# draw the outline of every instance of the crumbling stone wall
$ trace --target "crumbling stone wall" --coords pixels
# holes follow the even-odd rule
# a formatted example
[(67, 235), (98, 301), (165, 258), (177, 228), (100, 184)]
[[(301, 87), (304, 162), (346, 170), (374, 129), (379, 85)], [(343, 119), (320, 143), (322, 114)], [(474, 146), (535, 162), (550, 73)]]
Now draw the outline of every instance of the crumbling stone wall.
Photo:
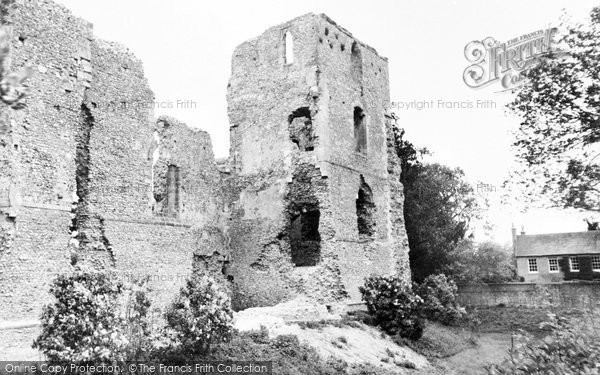
[(404, 218), (404, 188), (399, 178), (401, 171), (401, 161), (397, 154), (394, 130), (397, 121), (397, 117), (392, 113), (386, 112), (385, 117), (386, 140), (387, 156), (387, 170), (390, 175), (389, 186), (389, 204), (388, 208), (390, 213), (389, 218), (391, 260), (392, 258), (395, 262), (395, 266), (401, 276), (402, 275), (407, 283), (411, 283), (411, 275), (408, 251), (409, 247)]
[(147, 149), (152, 136), (151, 122), (153, 95), (143, 74), (142, 62), (122, 47), (112, 43), (91, 39), (85, 56), (89, 56), (89, 70), (83, 80), (87, 83), (80, 109), (80, 120), (76, 135), (77, 139), (76, 177), (78, 196), (77, 230), (80, 241), (76, 250), (81, 261), (102, 268), (115, 267), (117, 260), (118, 244), (112, 244), (110, 237), (106, 231), (107, 221), (114, 219), (140, 218), (147, 217), (151, 174), (150, 162), (147, 156)]
[(185, 222), (207, 225), (222, 225), (224, 218), (224, 204), (219, 187), (220, 175), (217, 169), (213, 154), (212, 145), (208, 133), (197, 129), (192, 129), (172, 118), (164, 116), (158, 119), (156, 129), (155, 139), (159, 140), (153, 147), (153, 194), (155, 206), (153, 210), (156, 215), (165, 215), (164, 207), (167, 199), (167, 177), (169, 166), (174, 166), (178, 168), (179, 172), (180, 197), (178, 211), (176, 216)]
[[(124, 47), (94, 38), (90, 24), (73, 16), (67, 9), (48, 0), (18, 0), (13, 4), (3, 1), (1, 10), (11, 32), (11, 69), (17, 69), (29, 65), (35, 67), (35, 74), (27, 81), (32, 91), (25, 101), (26, 109), (15, 110), (3, 107), (0, 116), (0, 304), (0, 320), (38, 319), (43, 304), (49, 301), (49, 284), (57, 273), (70, 272), (74, 264), (86, 264), (92, 267), (118, 270), (123, 279), (150, 276), (153, 300), (158, 308), (166, 306), (195, 267), (200, 272), (214, 272), (224, 279), (221, 266), (227, 262), (227, 239), (222, 228), (224, 204), (217, 194), (220, 176), (215, 163), (208, 134), (191, 129), (173, 119), (162, 119), (157, 123), (153, 117), (153, 95), (144, 76), (142, 63)], [(177, 163), (182, 171), (180, 212), (173, 216), (157, 215), (154, 197), (154, 163)], [(158, 129), (167, 122), (172, 126), (171, 130)]]
[(389, 98), (386, 60), (325, 16), (308, 14), (268, 30), (264, 34), (239, 46), (234, 53), (228, 98), (231, 127), (231, 155), (228, 161), (215, 161), (209, 136), (169, 117), (153, 120), (153, 95), (144, 76), (142, 63), (124, 47), (94, 38), (90, 24), (73, 16), (68, 10), (48, 0), (18, 0), (12, 5), (1, 1), (2, 18), (11, 26), (11, 68), (35, 67), (35, 74), (28, 82), (32, 90), (22, 110), (0, 107), (0, 303), (0, 320), (36, 319), (44, 302), (49, 302), (48, 287), (53, 276), (81, 263), (101, 269), (116, 269), (124, 279), (150, 276), (155, 307), (166, 306), (190, 272), (209, 272), (231, 287), (235, 308), (271, 305), (303, 294), (325, 304), (358, 298), (358, 287), (369, 274), (400, 274), (409, 279), (400, 166), (393, 148), (392, 118), (383, 107)]
[(12, 138), (8, 131), (9, 123), (7, 111), (7, 107), (0, 103), (2, 112), (0, 115), (0, 257), (4, 254), (11, 248), (15, 227), (14, 219), (11, 212), (11, 186), (14, 179), (13, 172), (12, 154), (13, 150), (12, 145)]
[[(0, 256), (0, 320), (37, 318), (42, 304), (50, 300), (47, 292), (52, 275), (69, 270), (70, 260), (68, 251), (71, 203), (75, 184), (75, 139), (73, 129), (78, 125), (84, 86), (76, 77), (81, 68), (78, 58), (79, 47), (87, 43), (85, 25), (72, 17), (63, 7), (47, 2), (18, 1), (10, 6), (1, 2), (11, 37), (11, 71), (27, 65), (34, 67), (34, 75), (27, 81), (32, 90), (25, 109), (17, 110), (2, 107), (2, 160), (7, 167), (1, 170), (3, 198), (1, 212), (2, 220), (10, 222), (2, 228), (8, 228), (12, 241)], [(70, 93), (64, 89), (69, 83)]]
[[(234, 52), (228, 98), (231, 133), (231, 163), (235, 177), (231, 189), (231, 216), (232, 275), (234, 279), (234, 298), (237, 308), (277, 303), (299, 294), (307, 294), (323, 302), (335, 302), (346, 298), (359, 299), (358, 287), (369, 274), (399, 274), (410, 279), (402, 209), (403, 198), (398, 165), (387, 139), (392, 136), (386, 122), (385, 103), (389, 101), (387, 60), (325, 16), (308, 14), (268, 30), (260, 36), (238, 46)], [(363, 237), (358, 228), (366, 223), (368, 228)], [(289, 45), (291, 39), (293, 55), (286, 56)], [(369, 196), (359, 196), (361, 191)]]

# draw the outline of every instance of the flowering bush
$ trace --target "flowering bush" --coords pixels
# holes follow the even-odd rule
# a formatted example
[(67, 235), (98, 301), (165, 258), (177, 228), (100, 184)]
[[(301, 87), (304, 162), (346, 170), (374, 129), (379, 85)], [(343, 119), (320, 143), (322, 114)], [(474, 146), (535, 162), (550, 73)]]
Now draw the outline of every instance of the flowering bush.
[(563, 375), (580, 374), (600, 374), (600, 333), (597, 316), (590, 316), (591, 322), (587, 322), (585, 318), (577, 322), (571, 322), (564, 318), (560, 318), (553, 314), (549, 314), (549, 321), (542, 324), (542, 328), (550, 328), (552, 333), (542, 340), (536, 340), (524, 332), (518, 335), (515, 346), (509, 350), (509, 358), (499, 365), (492, 365), (487, 367), (488, 374), (559, 374)]
[(125, 358), (129, 361), (144, 361), (149, 359), (150, 353), (155, 350), (157, 334), (153, 333), (149, 321), (149, 311), (152, 304), (146, 294), (146, 280), (135, 280), (124, 288), (124, 292), (119, 305), (121, 318), (119, 321), (128, 340), (128, 344), (123, 349)]
[(385, 332), (391, 335), (399, 334), (400, 336), (416, 340), (422, 336), (423, 330), (423, 323), (419, 315), (419, 311), (420, 307), (423, 302), (421, 298), (413, 293), (409, 285), (403, 282), (400, 278), (391, 276), (372, 276), (366, 279), (364, 286), (359, 288), (362, 295), (362, 300), (365, 301), (369, 312), (373, 317), (376, 324), (382, 328)]
[(118, 299), (123, 290), (123, 285), (117, 282), (113, 282), (109, 274), (79, 269), (71, 275), (59, 275), (54, 281), (49, 292), (56, 298), (55, 302), (44, 307), (41, 319), (42, 323), (42, 331), (34, 343), (34, 347), (42, 351), (50, 362), (88, 362), (101, 363), (125, 360), (124, 349), (128, 342), (126, 335), (123, 329), (124, 324), (123, 319), (119, 316)]
[(207, 353), (211, 344), (227, 340), (231, 337), (233, 326), (233, 314), (229, 297), (221, 288), (213, 278), (206, 276), (193, 275), (187, 282), (176, 299), (168, 309), (165, 315), (168, 326), (175, 334), (175, 340), (178, 344), (182, 352), (194, 355), (201, 355)]
[(458, 289), (455, 283), (447, 278), (443, 273), (438, 275), (430, 275), (420, 284), (415, 284), (413, 288), (416, 294), (420, 296), (423, 300), (422, 312), (423, 316), (430, 320), (437, 321), (447, 325), (458, 322), (466, 313), (465, 309), (459, 306), (456, 301), (456, 297)]

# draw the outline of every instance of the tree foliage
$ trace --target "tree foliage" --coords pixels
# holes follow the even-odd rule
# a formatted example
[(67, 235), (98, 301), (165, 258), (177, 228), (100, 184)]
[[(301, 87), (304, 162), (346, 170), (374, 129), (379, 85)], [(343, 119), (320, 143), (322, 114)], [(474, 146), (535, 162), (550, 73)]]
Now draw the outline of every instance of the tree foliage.
[(486, 242), (479, 244), (472, 243), (473, 241), (465, 240), (458, 246), (452, 254), (452, 260), (446, 271), (456, 282), (466, 284), (493, 283), (500, 283), (513, 281), (517, 280), (514, 258), (509, 248), (500, 245), (493, 242)]
[(522, 169), (515, 172), (507, 184), (519, 187), (532, 202), (547, 198), (550, 205), (576, 208), (596, 211), (600, 210), (600, 150), (599, 146), (600, 132), (600, 8), (594, 8), (588, 24), (571, 24), (564, 21), (556, 39), (557, 49), (544, 58), (534, 67), (525, 73), (527, 79), (523, 85), (516, 89), (516, 97), (507, 107), (522, 119), (513, 144)]
[(396, 137), (396, 151), (401, 160), (402, 169), (401, 180), (404, 186), (405, 200), (404, 212), (405, 222), (409, 242), (411, 270), (415, 281), (421, 281), (429, 275), (444, 272), (444, 268), (451, 262), (451, 254), (459, 242), (466, 237), (471, 219), (478, 215), (478, 206), (472, 186), (465, 181), (463, 171), (459, 168), (451, 168), (437, 163), (425, 164), (421, 162), (422, 157), (428, 151), (416, 147), (404, 138), (405, 134), (404, 130), (397, 128)]

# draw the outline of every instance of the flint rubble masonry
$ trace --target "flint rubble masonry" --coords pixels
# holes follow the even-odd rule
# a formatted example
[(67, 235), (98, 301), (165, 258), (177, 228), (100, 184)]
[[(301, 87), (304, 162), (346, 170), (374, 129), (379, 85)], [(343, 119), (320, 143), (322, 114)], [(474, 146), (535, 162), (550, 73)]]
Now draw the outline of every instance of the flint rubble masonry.
[(144, 75), (141, 61), (123, 46), (95, 38), (91, 24), (72, 15), (66, 8), (49, 0), (0, 0), (1, 17), (11, 36), (11, 70), (31, 65), (37, 72), (27, 81), (32, 90), (24, 109), (15, 110), (2, 105), (0, 116), (0, 307), (0, 321), (38, 319), (42, 306), (50, 301), (49, 286), (56, 274), (71, 272), (73, 265), (85, 264), (98, 269), (112, 269), (125, 280), (150, 275), (154, 307), (165, 308), (191, 272), (212, 274), (228, 286), (236, 309), (273, 305), (305, 295), (325, 305), (360, 300), (358, 288), (370, 274), (399, 274), (409, 281), (408, 250), (403, 218), (403, 191), (399, 181), (400, 163), (395, 154), (392, 127), (396, 119), (385, 111), (389, 96), (387, 60), (324, 15), (307, 14), (272, 28), (235, 48), (227, 95), (231, 142), (230, 158), (216, 163), (209, 135), (169, 117), (155, 118), (152, 110), (153, 94)]

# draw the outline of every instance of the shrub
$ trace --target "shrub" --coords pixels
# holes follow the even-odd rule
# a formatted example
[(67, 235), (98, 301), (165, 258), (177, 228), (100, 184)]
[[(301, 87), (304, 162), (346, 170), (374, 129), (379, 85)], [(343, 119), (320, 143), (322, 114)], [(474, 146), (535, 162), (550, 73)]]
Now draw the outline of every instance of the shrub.
[[(33, 346), (41, 350), (50, 362), (106, 363), (129, 360), (128, 355), (135, 354), (134, 358), (138, 358), (140, 353), (136, 346), (131, 346), (133, 332), (138, 337), (148, 337), (144, 320), (149, 303), (142, 290), (135, 290), (135, 299), (128, 302), (126, 308), (136, 312), (127, 316), (123, 313), (123, 306), (119, 301), (125, 296), (124, 291), (130, 292), (119, 282), (114, 282), (112, 274), (78, 268), (72, 275), (59, 275), (53, 282), (49, 291), (57, 301), (44, 307), (41, 318), (42, 326), (41, 332)], [(138, 338), (139, 347), (143, 347), (142, 340)]]
[(600, 373), (600, 331), (597, 324), (597, 317), (591, 317), (593, 324), (587, 324), (585, 320), (572, 321), (549, 314), (549, 321), (542, 324), (542, 328), (550, 328), (552, 333), (542, 340), (536, 340), (523, 331), (517, 338), (515, 346), (509, 350), (509, 358), (499, 365), (491, 365), (486, 368), (489, 374), (596, 374)]
[(195, 356), (206, 354), (212, 344), (228, 340), (231, 336), (233, 325), (233, 314), (229, 296), (222, 290), (214, 279), (207, 276), (193, 275), (186, 283), (175, 300), (168, 309), (165, 315), (168, 327), (174, 332), (174, 339), (179, 348), (180, 353)]
[(466, 313), (465, 309), (459, 306), (456, 299), (458, 289), (455, 283), (447, 278), (443, 273), (439, 275), (430, 275), (420, 284), (414, 284), (415, 293), (423, 299), (424, 303), (422, 307), (422, 312), (423, 316), (430, 320), (437, 321), (446, 325), (457, 323)]
[(155, 348), (157, 335), (152, 332), (148, 315), (151, 305), (150, 301), (146, 294), (146, 280), (135, 280), (124, 289), (124, 294), (121, 300), (120, 306), (124, 332), (128, 340), (128, 345), (123, 349), (125, 357), (129, 361), (147, 361)]
[(366, 302), (367, 308), (370, 314), (374, 319), (374, 323), (381, 327), (385, 332), (391, 335), (399, 334), (400, 336), (416, 340), (422, 336), (423, 330), (423, 323), (419, 315), (419, 310), (423, 301), (419, 296), (415, 295), (407, 284), (403, 282), (400, 278), (391, 276), (372, 276), (366, 279), (364, 286), (359, 288), (362, 295), (362, 300)]

